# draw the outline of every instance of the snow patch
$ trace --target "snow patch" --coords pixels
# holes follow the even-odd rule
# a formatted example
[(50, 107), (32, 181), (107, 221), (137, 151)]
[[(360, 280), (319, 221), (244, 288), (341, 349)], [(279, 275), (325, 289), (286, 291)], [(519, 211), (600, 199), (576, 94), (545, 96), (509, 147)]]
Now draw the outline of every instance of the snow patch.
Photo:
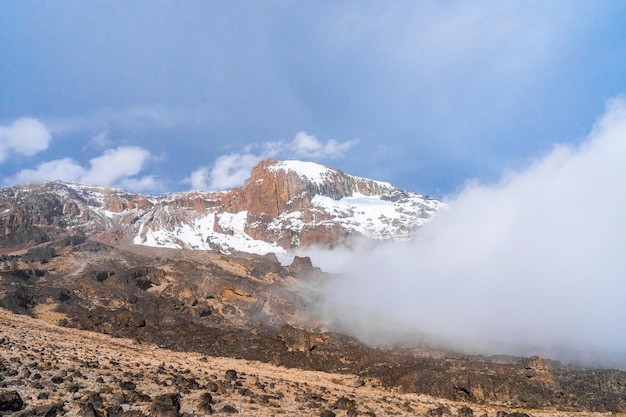
[(319, 184), (324, 182), (326, 178), (334, 173), (332, 169), (316, 163), (293, 160), (289, 160), (283, 161), (269, 167), (272, 171), (276, 172), (281, 170), (287, 172), (292, 171), (302, 177), (306, 177), (310, 181)]

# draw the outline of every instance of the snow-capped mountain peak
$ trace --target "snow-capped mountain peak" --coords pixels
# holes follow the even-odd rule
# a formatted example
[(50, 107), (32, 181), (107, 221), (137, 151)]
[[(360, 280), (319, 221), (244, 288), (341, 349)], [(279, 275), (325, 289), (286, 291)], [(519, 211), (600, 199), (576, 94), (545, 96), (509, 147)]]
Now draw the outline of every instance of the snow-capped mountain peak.
[(429, 197), (396, 188), (388, 183), (348, 175), (336, 169), (310, 162), (265, 160), (254, 167), (249, 180), (242, 186), (229, 191), (180, 193), (161, 196), (149, 196), (113, 189), (55, 182), (37, 186), (12, 187), (0, 191), (0, 222), (5, 228), (0, 238), (3, 248), (14, 248), (81, 231), (102, 240), (130, 242), (143, 245), (258, 253), (284, 253), (301, 246), (323, 245), (333, 247), (356, 237), (378, 240), (395, 239), (408, 239), (439, 210), (443, 203)]

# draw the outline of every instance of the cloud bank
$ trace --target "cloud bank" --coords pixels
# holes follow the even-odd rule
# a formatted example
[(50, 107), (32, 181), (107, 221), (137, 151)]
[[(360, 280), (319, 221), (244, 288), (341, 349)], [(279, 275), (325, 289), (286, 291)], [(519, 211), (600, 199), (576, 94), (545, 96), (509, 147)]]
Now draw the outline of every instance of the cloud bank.
[(24, 117), (16, 120), (8, 125), (0, 125), (0, 163), (4, 162), (11, 154), (31, 156), (48, 148), (48, 145), (51, 138), (51, 134), (44, 124), (33, 118)]
[(4, 180), (5, 185), (33, 182), (42, 182), (58, 180), (69, 182), (76, 182), (84, 184), (102, 186), (115, 186), (138, 191), (159, 188), (155, 178), (151, 176), (137, 177), (151, 157), (151, 153), (141, 147), (126, 146), (104, 151), (101, 155), (90, 160), (88, 169), (71, 158), (65, 158), (42, 163), (34, 169), (24, 169), (15, 175)]
[(198, 190), (220, 190), (229, 189), (243, 184), (249, 177), (251, 169), (262, 159), (279, 157), (284, 158), (295, 157), (309, 159), (337, 159), (342, 157), (350, 148), (356, 144), (355, 140), (341, 142), (331, 138), (324, 143), (315, 137), (304, 132), (298, 132), (292, 141), (278, 141), (266, 142), (249, 147), (245, 153), (233, 153), (221, 156), (217, 158), (210, 169), (206, 166), (200, 167), (183, 181), (191, 185), (191, 189)]
[(314, 263), (343, 275), (326, 283), (322, 290), (322, 314), (336, 326), (354, 333), (372, 343), (398, 342), (408, 333), (472, 352), (527, 355), (538, 354), (557, 359), (626, 367), (626, 278), (626, 110), (626, 101), (617, 99), (610, 102), (585, 142), (579, 146), (556, 146), (551, 153), (520, 171), (507, 173), (496, 185), (469, 184), (458, 196), (450, 199), (448, 208), (422, 230), (411, 243), (381, 245), (373, 250), (313, 253)]

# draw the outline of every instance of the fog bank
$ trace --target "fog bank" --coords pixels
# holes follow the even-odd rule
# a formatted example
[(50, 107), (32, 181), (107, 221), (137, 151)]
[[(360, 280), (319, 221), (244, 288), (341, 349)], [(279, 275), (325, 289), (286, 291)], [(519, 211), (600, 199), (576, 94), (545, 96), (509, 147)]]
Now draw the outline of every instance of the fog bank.
[(468, 184), (463, 191), (449, 200), (447, 209), (421, 230), (412, 242), (380, 245), (376, 247), (328, 252), (310, 252), (314, 264), (328, 271), (342, 273), (322, 286), (320, 313), (335, 326), (375, 344), (401, 342), (408, 331), (473, 353), (539, 355), (569, 361), (626, 366), (626, 102), (618, 98), (609, 102), (606, 112), (597, 122), (584, 142), (578, 146), (556, 146), (552, 152), (521, 170), (507, 173), (496, 185)]

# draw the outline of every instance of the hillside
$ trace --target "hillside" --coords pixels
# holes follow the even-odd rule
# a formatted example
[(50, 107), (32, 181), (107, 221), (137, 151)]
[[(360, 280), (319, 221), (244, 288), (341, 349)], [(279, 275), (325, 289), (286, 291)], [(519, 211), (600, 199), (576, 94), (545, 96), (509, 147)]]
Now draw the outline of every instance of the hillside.
[[(49, 322), (58, 320), (60, 316), (41, 310), (38, 319), (15, 315), (0, 308), (0, 373), (3, 379), (0, 391), (0, 409), (5, 413), (17, 410), (17, 415), (140, 416), (144, 415), (175, 417), (182, 415), (236, 414), (248, 416), (334, 416), (440, 415), (445, 412), (464, 417), (471, 416), (505, 417), (507, 412), (513, 417), (525, 417), (519, 410), (503, 406), (479, 405), (402, 392), (384, 386), (375, 378), (364, 378), (356, 374), (319, 372), (274, 366), (260, 362), (170, 351), (131, 339), (114, 338), (101, 334), (59, 327)], [(563, 415), (550, 410), (539, 413), (533, 410), (533, 417)], [(581, 416), (592, 414), (576, 413)]]
[[(307, 315), (307, 306), (315, 301), (315, 294), (299, 290), (332, 277), (314, 267), (307, 258), (295, 258), (291, 265), (281, 265), (273, 255), (227, 255), (214, 252), (149, 247), (136, 245), (112, 246), (89, 240), (81, 242), (63, 240), (4, 257), (0, 266), (0, 306), (16, 314), (47, 320), (53, 332), (80, 336), (84, 330), (133, 340), (135, 345), (151, 345), (170, 352), (168, 357), (181, 361), (197, 355), (243, 359), (286, 368), (342, 374), (337, 380), (354, 382), (357, 377), (386, 390), (437, 397), (437, 403), (461, 402), (476, 410), (528, 410), (575, 411), (622, 412), (626, 410), (626, 373), (614, 370), (571, 368), (542, 358), (474, 357), (443, 350), (424, 343), (384, 348), (367, 346), (358, 340), (330, 331), (325, 323)], [(6, 387), (26, 394), (37, 382), (24, 377), (24, 385), (16, 385), (14, 356), (26, 354), (32, 363), (39, 353), (9, 344), (0, 344), (0, 351), (9, 372), (4, 378)], [(73, 349), (54, 349), (57, 363), (77, 361), (76, 349), (92, 349), (91, 345), (79, 341)], [(371, 411), (378, 415), (395, 415), (396, 406), (362, 407), (366, 400), (358, 399), (359, 412)], [(319, 394), (328, 401), (314, 400), (320, 408), (329, 408), (340, 394)], [(115, 358), (113, 366), (128, 378), (141, 372), (123, 368)], [(12, 320), (25, 320), (8, 315), (0, 327), (5, 333)], [(108, 382), (100, 388), (107, 394), (118, 391)], [(148, 361), (141, 352), (131, 364)], [(184, 386), (176, 382), (165, 386), (184, 391)], [(179, 362), (168, 359), (163, 366), (167, 369)], [(410, 409), (424, 409), (410, 399)], [(265, 395), (246, 385), (256, 395)], [(91, 354), (96, 362), (98, 348)], [(15, 330), (27, 335), (26, 329)], [(102, 349), (102, 362), (107, 357)]]

